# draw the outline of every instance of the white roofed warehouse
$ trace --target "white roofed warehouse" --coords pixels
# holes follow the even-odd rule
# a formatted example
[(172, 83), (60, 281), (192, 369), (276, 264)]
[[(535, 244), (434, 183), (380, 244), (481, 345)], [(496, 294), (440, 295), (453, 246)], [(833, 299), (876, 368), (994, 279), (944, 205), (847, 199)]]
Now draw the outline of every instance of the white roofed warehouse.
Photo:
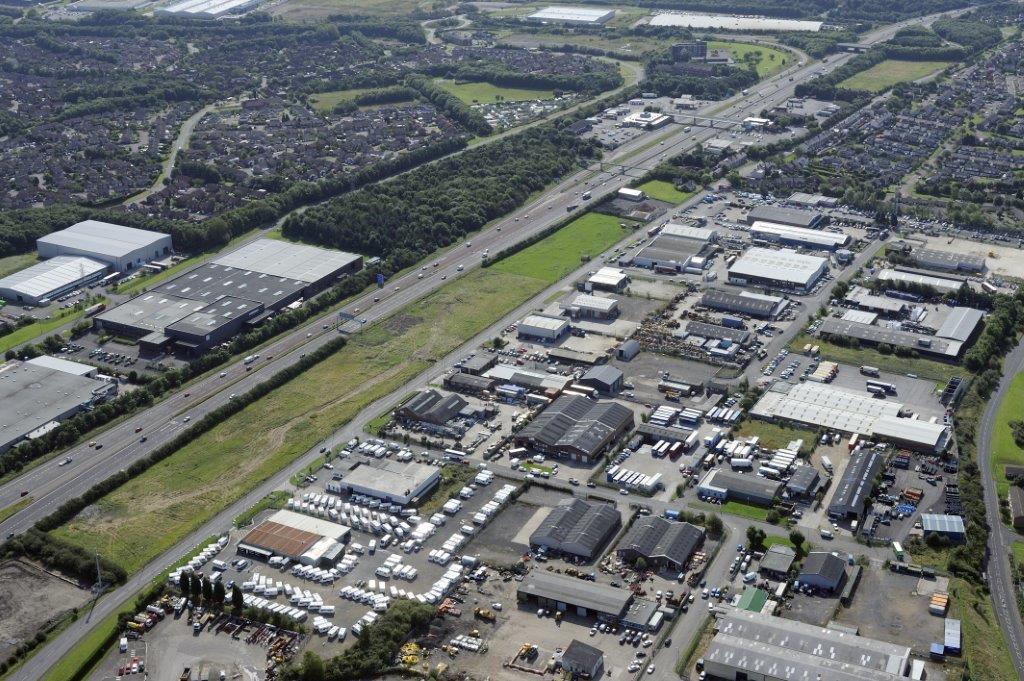
[(611, 9), (589, 7), (556, 5), (547, 7), (531, 14), (526, 17), (530, 22), (588, 25), (598, 25), (607, 23), (614, 17), (615, 11)]
[(547, 342), (557, 341), (569, 333), (570, 325), (567, 319), (536, 314), (532, 314), (525, 317), (519, 324), (517, 329), (518, 337), (522, 339), (532, 339)]
[(304, 565), (316, 565), (322, 562), (331, 564), (340, 557), (350, 533), (349, 528), (340, 524), (287, 510), (279, 510), (254, 528), (238, 544), (238, 553), (266, 560), (276, 555)]
[(0, 279), (0, 297), (12, 303), (32, 305), (44, 305), (65, 294), (100, 280), (108, 273), (108, 265), (90, 258), (73, 256), (58, 256), (14, 273)]
[(805, 293), (811, 291), (827, 270), (827, 262), (825, 258), (800, 254), (793, 250), (787, 249), (774, 250), (766, 248), (752, 247), (728, 269), (728, 283), (739, 285), (761, 286)]
[(336, 494), (362, 494), (396, 504), (405, 505), (424, 499), (440, 482), (440, 469), (434, 466), (413, 462), (401, 462), (386, 459), (367, 463), (357, 464), (347, 472), (343, 472), (341, 480), (330, 480), (327, 485), (327, 491)]
[(81, 256), (107, 264), (116, 272), (132, 271), (150, 262), (170, 255), (172, 251), (172, 241), (170, 235), (94, 220), (86, 220), (59, 231), (37, 238), (37, 250), (41, 258), (51, 258), (59, 256)]

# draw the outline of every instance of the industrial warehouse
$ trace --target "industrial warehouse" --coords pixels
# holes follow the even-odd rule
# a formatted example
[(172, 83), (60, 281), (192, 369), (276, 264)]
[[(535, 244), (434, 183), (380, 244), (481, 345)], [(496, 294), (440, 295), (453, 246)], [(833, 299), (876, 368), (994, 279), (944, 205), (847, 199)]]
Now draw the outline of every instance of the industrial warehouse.
[(385, 459), (355, 465), (347, 471), (335, 473), (335, 478), (326, 485), (329, 493), (338, 494), (363, 495), (388, 502), (405, 505), (421, 500), (439, 484), (441, 471), (435, 466), (414, 462), (400, 462)]
[(541, 23), (553, 23), (587, 25), (599, 25), (607, 23), (614, 17), (616, 11), (607, 9), (575, 6), (549, 6), (526, 16), (529, 21)]
[(664, 226), (652, 241), (633, 256), (625, 256), (619, 259), (619, 265), (631, 265), (663, 272), (678, 272), (701, 273), (718, 235), (714, 230), (697, 228), (669, 223)]
[(792, 246), (815, 250), (833, 251), (848, 245), (851, 238), (846, 234), (806, 228), (761, 221), (755, 221), (750, 230), (751, 237), (754, 242)]
[(23, 362), (11, 361), (0, 368), (0, 424), (0, 451), (5, 451), (25, 439), (35, 439), (58, 427), (61, 422), (117, 394), (117, 382), (99, 376), (96, 367), (47, 356), (42, 356)]
[(810, 292), (820, 280), (827, 270), (827, 259), (819, 257), (800, 254), (790, 249), (775, 250), (757, 247), (751, 247), (728, 268), (728, 280), (730, 284), (760, 286), (804, 293)]
[(942, 452), (948, 443), (949, 431), (947, 426), (918, 419), (904, 418), (900, 415), (909, 412), (902, 403), (874, 398), (871, 394), (855, 392), (838, 387), (809, 381), (796, 384), (781, 382), (773, 385), (750, 410), (751, 416), (767, 420), (788, 421), (882, 439), (916, 451)]
[(678, 572), (687, 564), (693, 554), (704, 542), (704, 530), (690, 523), (673, 521), (660, 517), (651, 515), (638, 517), (619, 542), (615, 552), (626, 564), (635, 564), (638, 559), (643, 559), (646, 565), (660, 569), (668, 569)]
[(745, 220), (748, 225), (753, 225), (758, 222), (762, 222), (808, 229), (819, 229), (828, 223), (828, 217), (820, 212), (766, 205), (761, 205), (753, 208), (747, 213)]
[(200, 19), (216, 19), (224, 16), (240, 14), (259, 5), (262, 0), (184, 0), (166, 6), (157, 8), (155, 13), (173, 16), (181, 16)]
[(614, 505), (606, 503), (586, 501), (579, 499), (565, 499), (553, 508), (541, 524), (530, 536), (530, 546), (540, 547), (557, 555), (568, 555), (588, 560), (593, 560), (621, 526), (621, 517)]
[(86, 257), (68, 256), (57, 256), (43, 262), (38, 263), (0, 279), (0, 297), (10, 302), (21, 304), (45, 306), (58, 297), (101, 280), (108, 273), (108, 266), (104, 263)]
[[(823, 337), (836, 336), (846, 338), (854, 338), (866, 345), (875, 346), (883, 344), (916, 351), (920, 354), (935, 356), (944, 359), (955, 359), (961, 355), (965, 346), (964, 341), (879, 326), (873, 324), (834, 318), (826, 318), (817, 331)], [(975, 331), (972, 327), (969, 336)], [(960, 328), (953, 327), (952, 331)]]
[(51, 258), (59, 256), (79, 256), (104, 263), (117, 272), (126, 272), (134, 270), (152, 261), (166, 257), (172, 253), (172, 240), (170, 235), (93, 220), (86, 220), (59, 231), (51, 233), (37, 239), (37, 250), (41, 258)]
[(519, 601), (528, 601), (563, 612), (573, 608), (578, 616), (585, 617), (595, 617), (602, 620), (616, 621), (622, 617), (633, 600), (633, 593), (629, 590), (581, 580), (576, 578), (541, 570), (532, 570), (519, 585), (517, 593)]
[(713, 310), (741, 314), (762, 319), (773, 319), (779, 316), (788, 306), (788, 301), (780, 297), (758, 294), (747, 291), (742, 291), (738, 294), (716, 289), (708, 289), (701, 298), (701, 305)]
[(238, 547), (239, 553), (254, 556), (265, 560), (277, 556), (304, 565), (316, 565), (322, 563), (332, 563), (339, 558), (350, 533), (349, 528), (334, 522), (286, 510), (279, 510), (248, 533)]
[(630, 430), (635, 422), (632, 410), (614, 402), (596, 402), (580, 395), (563, 395), (558, 398), (514, 436), (517, 445), (555, 456), (563, 456), (576, 461), (589, 462), (593, 460), (619, 437)]
[(362, 265), (362, 256), (270, 239), (259, 239), (196, 268), (97, 316), (97, 325), (112, 334), (138, 339), (142, 351), (156, 354), (172, 347), (190, 354), (196, 354), (227, 340), (236, 334), (267, 319), (276, 312), (318, 293), (343, 277), (358, 272)]

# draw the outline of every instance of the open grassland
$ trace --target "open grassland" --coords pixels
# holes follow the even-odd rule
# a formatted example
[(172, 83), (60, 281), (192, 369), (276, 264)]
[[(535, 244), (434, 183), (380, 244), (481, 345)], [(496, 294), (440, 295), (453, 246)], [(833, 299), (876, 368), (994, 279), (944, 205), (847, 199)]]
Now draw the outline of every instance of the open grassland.
[[(310, 102), (315, 110), (319, 112), (328, 112), (334, 109), (336, 105), (342, 102), (355, 100), (358, 97), (366, 93), (384, 89), (383, 87), (373, 87), (369, 88), (357, 88), (345, 90), (333, 91), (316, 94), (310, 96)], [(412, 101), (411, 98), (405, 101)], [(398, 103), (393, 101), (391, 104)]]
[(702, 502), (692, 502), (688, 504), (690, 508), (707, 512), (724, 513), (730, 514), (750, 519), (764, 522), (767, 518), (768, 509), (737, 501), (727, 501), (723, 504), (713, 504)]
[(38, 262), (35, 252), (26, 254), (9, 256), (0, 258), (0, 277), (5, 277), (13, 273), (30, 266)]
[[(581, 265), (584, 259), (594, 257), (631, 233), (632, 229), (620, 227), (623, 222), (620, 218), (599, 213), (586, 213), (547, 238), (493, 265), (490, 270), (520, 275), (543, 281), (548, 284), (553, 283), (566, 276)], [(623, 224), (632, 224), (630, 220)]]
[(1024, 540), (1018, 540), (1013, 542), (1012, 547), (1012, 552), (1014, 559), (1018, 566), (1024, 566)]
[(1010, 425), (1011, 421), (1024, 420), (1024, 410), (1021, 405), (1024, 404), (1024, 373), (1015, 376), (998, 410), (992, 438), (992, 450), (990, 463), (1000, 498), (1004, 498), (1009, 490), (1009, 484), (1004, 473), (1004, 466), (1009, 465), (1024, 465), (1024, 450), (1015, 443)]
[(923, 358), (909, 358), (899, 357), (894, 354), (883, 354), (870, 347), (853, 348), (836, 345), (819, 338), (800, 333), (788, 344), (791, 350), (801, 351), (806, 344), (818, 345), (823, 359), (844, 363), (856, 366), (867, 365), (876, 367), (883, 371), (901, 374), (912, 373), (923, 379), (932, 380), (943, 385), (953, 376), (965, 376), (969, 374), (967, 370), (956, 365)]
[(267, 10), (273, 15), (294, 21), (308, 21), (319, 20), (337, 14), (390, 15), (406, 16), (418, 9), (429, 9), (429, 3), (418, 0), (286, 0), (271, 7)]
[(550, 90), (496, 86), (486, 82), (459, 82), (448, 79), (435, 79), (435, 83), (449, 92), (459, 99), (467, 104), (487, 104), (499, 101), (523, 101), (549, 99), (554, 97), (554, 92)]
[(780, 425), (754, 419), (747, 419), (741, 423), (735, 434), (737, 439), (757, 436), (761, 447), (772, 449), (783, 449), (793, 440), (802, 439), (804, 444), (801, 448), (801, 452), (810, 452), (814, 447), (816, 436), (814, 431), (802, 428)]
[(790, 66), (794, 60), (793, 56), (783, 49), (748, 43), (725, 41), (708, 41), (708, 50), (724, 49), (729, 51), (732, 55), (734, 62), (739, 65), (746, 63), (755, 63), (758, 75), (762, 78), (770, 76)]
[[(977, 588), (960, 579), (954, 579), (950, 581), (951, 605), (949, 617), (961, 619), (964, 654), (972, 679), (984, 679), (988, 681), (1014, 681), (1018, 678), (1004, 635), (993, 612), (989, 598), (980, 593)], [(948, 678), (957, 678), (951, 674)]]
[(872, 92), (879, 92), (901, 82), (914, 81), (939, 71), (949, 66), (949, 62), (937, 61), (906, 61), (887, 59), (839, 83), (837, 87)]
[(684, 192), (679, 190), (670, 182), (662, 180), (651, 180), (637, 187), (653, 199), (674, 204), (679, 204), (694, 196), (696, 192)]
[(596, 221), (581, 218), (559, 232), (491, 268), (473, 271), (354, 336), (345, 348), (227, 420), (97, 502), (53, 533), (99, 554), (134, 572), (352, 419), (368, 404), (397, 390), (414, 377), (578, 265), (583, 247), (598, 252), (618, 241), (625, 232), (616, 223), (608, 229), (606, 216)]

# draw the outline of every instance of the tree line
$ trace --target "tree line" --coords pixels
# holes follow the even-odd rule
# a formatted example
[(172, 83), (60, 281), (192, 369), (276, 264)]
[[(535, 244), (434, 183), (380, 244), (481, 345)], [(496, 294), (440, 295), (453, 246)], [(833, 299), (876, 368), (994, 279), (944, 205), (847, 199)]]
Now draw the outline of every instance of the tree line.
[(478, 136), (487, 136), (494, 130), (482, 114), (442, 87), (434, 82), (432, 78), (421, 74), (411, 74), (405, 78), (405, 86), (416, 91), (444, 114)]

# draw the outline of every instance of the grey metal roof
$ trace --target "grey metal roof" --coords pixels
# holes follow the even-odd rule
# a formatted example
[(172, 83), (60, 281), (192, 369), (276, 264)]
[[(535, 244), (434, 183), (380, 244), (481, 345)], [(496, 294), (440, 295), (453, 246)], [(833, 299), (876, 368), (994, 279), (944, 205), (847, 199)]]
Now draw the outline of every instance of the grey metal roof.
[(786, 301), (782, 298), (772, 296), (750, 295), (744, 295), (745, 292), (739, 294), (715, 289), (709, 289), (702, 295), (701, 304), (708, 308), (742, 313), (758, 317), (770, 317), (778, 314), (781, 305)]
[(37, 239), (37, 243), (91, 251), (114, 257), (123, 257), (139, 249), (144, 248), (168, 238), (166, 234), (93, 220), (85, 220), (62, 230), (45, 235)]
[(922, 527), (924, 532), (936, 532), (946, 534), (965, 534), (965, 525), (962, 517), (956, 515), (938, 514), (921, 514)]
[(749, 331), (695, 321), (688, 321), (685, 328), (686, 333), (707, 338), (720, 339), (727, 339), (745, 346), (750, 341), (751, 335)]
[(968, 341), (974, 333), (978, 326), (983, 320), (984, 314), (981, 310), (965, 307), (958, 307), (953, 309), (943, 322), (937, 331), (935, 336), (963, 342)]
[(686, 563), (703, 539), (703, 530), (689, 523), (672, 521), (658, 516), (639, 516), (623, 537), (617, 547), (617, 551), (631, 550), (648, 559), (667, 559), (680, 566)]
[(767, 205), (760, 205), (751, 208), (746, 218), (747, 224), (752, 224), (756, 221), (771, 222), (807, 228), (812, 227), (823, 219), (821, 212)]
[(983, 256), (957, 252), (923, 248), (914, 248), (910, 254), (916, 263), (923, 267), (935, 269), (950, 270), (962, 270), (980, 272), (985, 269), (986, 262)]
[(588, 556), (593, 556), (609, 537), (611, 533), (621, 521), (621, 516), (613, 504), (587, 501), (573, 498), (560, 501), (551, 511), (540, 525), (531, 535), (530, 540), (531, 544), (544, 544), (557, 548), (561, 545), (574, 545), (582, 547)]
[(831, 250), (847, 245), (850, 241), (850, 237), (845, 234), (757, 220), (752, 224), (750, 232), (752, 238), (771, 242), (796, 243), (810, 247)]
[(580, 669), (593, 669), (603, 658), (603, 652), (599, 649), (584, 643), (578, 640), (573, 639), (562, 655), (563, 665), (567, 662)]
[(881, 457), (872, 449), (859, 448), (854, 451), (833, 496), (828, 511), (832, 513), (845, 515), (849, 513), (861, 513), (870, 494), (875, 477), (881, 469), (883, 462)]
[(361, 256), (350, 253), (272, 239), (259, 239), (217, 258), (213, 262), (219, 265), (279, 277), (298, 280), (307, 283), (317, 282), (337, 271), (345, 268), (360, 260)]
[(879, 271), (876, 275), (876, 279), (883, 281), (889, 281), (920, 284), (930, 286), (942, 293), (959, 290), (964, 282), (948, 277), (940, 277), (924, 273), (918, 273), (887, 268)]
[(166, 282), (155, 290), (184, 298), (210, 303), (226, 295), (258, 302), (269, 308), (296, 295), (308, 286), (308, 282), (298, 279), (260, 273), (254, 270), (241, 270), (214, 263), (206, 263)]
[(51, 367), (27, 363), (9, 363), (0, 370), (0, 449), (6, 448), (10, 444), (16, 442), (33, 431), (91, 401), (96, 390), (107, 386), (104, 382)]
[(701, 481), (700, 486), (708, 486), (725, 489), (730, 492), (734, 492), (751, 496), (756, 496), (769, 500), (775, 498), (783, 484), (782, 482), (772, 481), (757, 475), (736, 473), (723, 469), (714, 469)]
[(786, 484), (787, 491), (791, 493), (800, 495), (813, 494), (819, 483), (820, 476), (817, 470), (813, 466), (807, 465), (801, 465), (794, 470), (790, 479)]
[(430, 423), (443, 424), (455, 417), (468, 403), (464, 398), (454, 394), (444, 395), (433, 389), (419, 391), (400, 407), (398, 411), (412, 418)]
[(518, 438), (534, 440), (550, 448), (570, 448), (592, 457), (616, 434), (633, 423), (633, 412), (622, 405), (612, 402), (596, 402), (584, 397), (573, 395), (561, 395), (519, 433)]
[(85, 257), (69, 256), (57, 256), (6, 276), (0, 279), (0, 290), (8, 290), (32, 299), (44, 298), (50, 293), (64, 288), (107, 269), (106, 264)]
[(517, 590), (521, 594), (537, 598), (543, 598), (585, 608), (599, 613), (620, 616), (632, 599), (632, 592), (627, 589), (623, 589), (542, 570), (534, 569), (524, 579)]
[(750, 247), (728, 270), (730, 275), (746, 276), (807, 286), (824, 270), (826, 260), (820, 257), (800, 254), (790, 249), (780, 249), (776, 250), (758, 247)]
[(580, 381), (594, 381), (609, 386), (622, 379), (624, 375), (622, 371), (614, 367), (606, 365), (599, 365), (593, 367), (583, 374)]
[(100, 321), (129, 326), (136, 329), (163, 332), (166, 327), (206, 307), (207, 303), (183, 298), (163, 293), (158, 290), (141, 294), (123, 304), (102, 313), (97, 317)]
[(801, 567), (798, 579), (802, 579), (806, 576), (815, 576), (820, 577), (833, 584), (838, 584), (842, 579), (845, 572), (845, 563), (843, 559), (828, 552), (812, 552), (807, 555)]
[(795, 551), (790, 547), (780, 544), (774, 544), (768, 548), (760, 562), (760, 569), (766, 571), (784, 574), (788, 572), (795, 559)]
[[(920, 352), (952, 357), (958, 356), (963, 346), (962, 342), (933, 336), (838, 319), (830, 317), (823, 320), (818, 333), (850, 337), (869, 342), (915, 349)], [(931, 344), (926, 346), (921, 344), (921, 338)]]

